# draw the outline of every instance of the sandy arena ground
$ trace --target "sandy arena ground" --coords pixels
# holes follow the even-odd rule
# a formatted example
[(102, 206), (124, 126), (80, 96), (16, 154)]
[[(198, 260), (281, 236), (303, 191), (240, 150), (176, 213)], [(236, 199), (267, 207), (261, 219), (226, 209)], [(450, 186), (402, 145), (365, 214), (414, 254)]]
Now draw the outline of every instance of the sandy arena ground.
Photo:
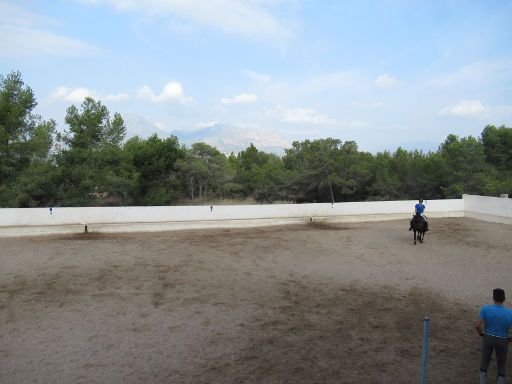
[[(492, 288), (503, 287), (512, 299), (512, 226), (456, 218), (432, 220), (425, 244), (414, 246), (406, 221), (352, 224), (290, 226), (250, 229), (193, 231), (141, 234), (87, 235), (10, 239), (0, 239), (0, 383), (16, 383), (328, 383), (419, 383), (423, 316), (431, 316), (430, 383), (477, 383), (480, 340), (473, 328), (481, 304), (489, 302)], [(507, 367), (512, 376), (512, 356)], [(495, 360), (489, 374), (495, 375)]]

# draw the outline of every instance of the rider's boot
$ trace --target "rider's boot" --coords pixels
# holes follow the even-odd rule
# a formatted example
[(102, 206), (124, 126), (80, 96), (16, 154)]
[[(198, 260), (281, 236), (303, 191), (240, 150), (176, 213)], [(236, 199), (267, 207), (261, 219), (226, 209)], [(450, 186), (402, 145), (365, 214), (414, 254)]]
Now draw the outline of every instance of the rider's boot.
[(480, 384), (487, 384), (487, 372), (483, 371), (480, 371)]

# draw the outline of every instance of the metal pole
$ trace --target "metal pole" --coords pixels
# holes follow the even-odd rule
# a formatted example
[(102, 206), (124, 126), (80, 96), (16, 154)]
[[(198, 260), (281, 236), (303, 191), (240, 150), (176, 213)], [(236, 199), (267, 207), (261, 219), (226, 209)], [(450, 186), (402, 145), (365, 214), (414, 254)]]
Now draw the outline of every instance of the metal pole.
[(421, 375), (421, 379), (420, 384), (428, 384), (428, 357), (429, 349), (429, 318), (425, 317), (423, 321), (423, 345), (422, 360)]

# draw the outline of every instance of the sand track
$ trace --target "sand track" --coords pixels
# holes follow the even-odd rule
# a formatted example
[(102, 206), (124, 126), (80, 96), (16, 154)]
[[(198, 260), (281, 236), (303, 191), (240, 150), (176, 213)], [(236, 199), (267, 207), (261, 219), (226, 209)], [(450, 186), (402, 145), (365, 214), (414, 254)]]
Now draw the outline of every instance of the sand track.
[(0, 383), (323, 383), (409, 383), (418, 381), (421, 351), (421, 330), (423, 315), (431, 316), (431, 383), (468, 383), (477, 380), (480, 341), (472, 329), (480, 305), (487, 301), (493, 287), (502, 286), (512, 298), (512, 256), (512, 227), (466, 219), (433, 219), (425, 244), (414, 246), (404, 221), (354, 224), (293, 226), (232, 230), (212, 230), (138, 234), (54, 236), (34, 238), (0, 239)]

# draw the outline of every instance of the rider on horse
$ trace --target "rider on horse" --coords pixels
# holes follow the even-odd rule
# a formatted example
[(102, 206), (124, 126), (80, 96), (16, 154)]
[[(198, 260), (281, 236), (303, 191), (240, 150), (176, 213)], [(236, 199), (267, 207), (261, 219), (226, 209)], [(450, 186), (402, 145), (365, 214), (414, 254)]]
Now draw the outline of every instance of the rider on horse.
[(428, 225), (426, 217), (424, 214), (425, 209), (425, 205), (423, 204), (423, 200), (424, 199), (420, 198), (419, 203), (415, 205), (415, 212), (412, 219), (410, 221), (410, 226), (409, 230), (410, 232), (413, 228), (413, 224), (414, 218), (419, 215), (422, 219), (425, 226), (425, 230), (428, 231)]

